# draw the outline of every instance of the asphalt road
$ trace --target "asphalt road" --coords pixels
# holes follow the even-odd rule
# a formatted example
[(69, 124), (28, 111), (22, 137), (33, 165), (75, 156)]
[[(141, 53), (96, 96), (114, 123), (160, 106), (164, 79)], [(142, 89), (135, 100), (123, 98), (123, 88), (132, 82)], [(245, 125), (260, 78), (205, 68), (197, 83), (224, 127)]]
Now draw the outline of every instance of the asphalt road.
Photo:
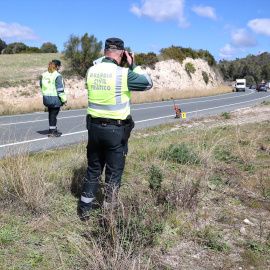
[[(62, 131), (63, 135), (59, 138), (47, 138), (48, 128), (48, 113), (40, 113), (6, 116), (0, 116), (0, 158), (6, 155), (27, 152), (34, 152), (46, 150), (78, 143), (83, 141), (87, 141), (87, 131), (85, 127), (85, 121), (86, 109), (76, 110), (60, 111), (58, 118), (58, 129)], [(175, 100), (176, 106), (180, 107), (183, 113), (186, 113), (186, 119), (190, 119), (194, 117), (219, 114), (223, 112), (229, 112), (241, 108), (253, 106), (260, 103), (265, 100), (270, 100), (270, 91), (266, 92), (257, 92), (246, 88), (246, 92), (233, 92), (226, 94), (216, 96), (179, 100)], [(172, 122), (185, 121), (185, 119), (175, 119), (175, 114), (173, 101), (165, 101), (161, 102), (138, 104), (131, 105), (131, 113), (135, 122), (135, 130), (147, 128), (148, 127)]]

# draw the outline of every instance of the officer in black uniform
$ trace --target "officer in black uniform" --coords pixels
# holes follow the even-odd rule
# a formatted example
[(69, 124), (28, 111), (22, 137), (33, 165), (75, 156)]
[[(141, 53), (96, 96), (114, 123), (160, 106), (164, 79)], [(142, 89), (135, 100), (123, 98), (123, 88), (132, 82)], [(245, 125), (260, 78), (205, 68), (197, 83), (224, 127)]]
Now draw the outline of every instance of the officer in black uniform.
[[(87, 216), (92, 208), (95, 200), (99, 184), (99, 180), (105, 166), (105, 196), (103, 206), (113, 206), (117, 204), (116, 199), (120, 187), (122, 174), (124, 169), (126, 156), (128, 151), (128, 139), (134, 124), (130, 115), (130, 91), (143, 91), (151, 89), (153, 85), (151, 78), (139, 67), (134, 64), (134, 53), (127, 53), (124, 49), (124, 43), (121, 39), (115, 38), (110, 38), (106, 40), (104, 52), (105, 57), (102, 62), (89, 68), (86, 75), (86, 82), (88, 89), (88, 103), (87, 118), (88, 140), (87, 152), (88, 166), (83, 185), (80, 204), (80, 208), (83, 218)], [(124, 68), (123, 55), (129, 68)]]

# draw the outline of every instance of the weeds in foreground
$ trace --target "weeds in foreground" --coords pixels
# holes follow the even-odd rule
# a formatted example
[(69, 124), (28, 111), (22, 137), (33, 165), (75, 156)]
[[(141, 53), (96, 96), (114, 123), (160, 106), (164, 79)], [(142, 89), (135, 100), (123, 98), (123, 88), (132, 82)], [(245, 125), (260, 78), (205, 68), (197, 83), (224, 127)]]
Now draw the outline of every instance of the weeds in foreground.
[(226, 112), (222, 112), (221, 116), (222, 115), (225, 119), (230, 119), (231, 118), (230, 113)]
[(211, 228), (208, 226), (207, 226), (201, 231), (195, 231), (194, 234), (196, 238), (195, 239), (199, 244), (205, 246), (203, 247), (208, 248), (217, 251), (221, 251), (233, 248), (227, 244), (227, 243), (223, 241), (223, 237), (224, 238), (220, 232), (215, 231)]
[(270, 101), (265, 100), (261, 102), (261, 104), (266, 105), (270, 105)]
[[(130, 153), (127, 158), (117, 209), (105, 209), (99, 205), (90, 215), (89, 221), (82, 223), (77, 215), (77, 206), (80, 195), (81, 185), (87, 167), (85, 148), (85, 143), (66, 148), (28, 155), (8, 156), (0, 161), (0, 245), (1, 249), (0, 260), (4, 269), (53, 269), (57, 268), (70, 269), (141, 269), (198, 269), (202, 267), (209, 270), (214, 264), (221, 269), (235, 269), (253, 267), (266, 270), (270, 259), (269, 236), (270, 223), (269, 216), (269, 158), (270, 140), (268, 140), (269, 126), (267, 122), (238, 126), (203, 128), (181, 126), (178, 132), (173, 125), (164, 132), (163, 127), (151, 128), (142, 132), (150, 136), (132, 137), (129, 145)], [(249, 227), (242, 222), (247, 217), (255, 224)], [(238, 230), (243, 226), (249, 234), (243, 234)], [(248, 164), (256, 165), (255, 171)], [(195, 259), (195, 255), (200, 256), (200, 260)], [(228, 262), (228, 256), (232, 261)]]

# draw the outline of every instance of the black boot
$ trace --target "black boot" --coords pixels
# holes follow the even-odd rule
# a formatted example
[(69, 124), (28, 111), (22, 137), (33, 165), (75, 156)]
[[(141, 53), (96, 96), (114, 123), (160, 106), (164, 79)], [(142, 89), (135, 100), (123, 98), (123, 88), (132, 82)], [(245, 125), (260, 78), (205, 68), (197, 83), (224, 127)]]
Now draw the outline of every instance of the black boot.
[(48, 137), (60, 137), (62, 134), (62, 132), (58, 131), (57, 128), (55, 129), (49, 129), (49, 132)]

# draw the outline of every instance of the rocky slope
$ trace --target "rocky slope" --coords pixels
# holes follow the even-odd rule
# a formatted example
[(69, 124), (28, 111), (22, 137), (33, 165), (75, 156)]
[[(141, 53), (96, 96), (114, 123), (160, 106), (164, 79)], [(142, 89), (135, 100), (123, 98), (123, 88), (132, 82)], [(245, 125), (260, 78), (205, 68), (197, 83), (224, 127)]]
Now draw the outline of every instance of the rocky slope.
[[(174, 60), (168, 60), (159, 62), (155, 64), (155, 69), (151, 70), (148, 66), (146, 69), (147, 74), (149, 74), (152, 79), (154, 83), (154, 87), (158, 89), (162, 88), (183, 90), (186, 89), (208, 89), (219, 86), (224, 83), (222, 78), (216, 68), (211, 68), (205, 60), (199, 59), (186, 58), (182, 64)], [(189, 62), (192, 63), (196, 70), (193, 74), (188, 74), (185, 68), (185, 64)], [(202, 71), (206, 72), (209, 78), (208, 84), (206, 84), (204, 80), (202, 75)]]
[[(186, 58), (182, 64), (174, 60), (169, 60), (158, 62), (155, 67), (155, 69), (145, 68), (146, 73), (149, 74), (152, 79), (154, 84), (153, 91), (168, 89), (179, 91), (194, 89), (192, 90), (209, 89), (214, 88), (224, 83), (221, 76), (215, 68), (210, 67), (205, 60), (197, 59)], [(31, 83), (33, 84), (27, 84), (13, 87), (3, 88), (5, 87), (0, 88), (1, 98), (1, 104), (9, 104), (13, 107), (15, 105), (19, 107), (28, 103), (28, 106), (33, 106), (30, 104), (35, 104), (35, 106), (42, 107), (42, 96), (38, 80)], [(65, 78), (66, 90), (68, 101), (80, 102), (78, 100), (83, 100), (87, 101), (87, 91), (85, 88), (84, 78)], [(185, 69), (185, 64), (188, 62), (192, 63), (196, 69), (195, 73), (189, 75)], [(202, 76), (202, 71), (206, 72), (209, 78), (208, 84), (205, 83)]]

